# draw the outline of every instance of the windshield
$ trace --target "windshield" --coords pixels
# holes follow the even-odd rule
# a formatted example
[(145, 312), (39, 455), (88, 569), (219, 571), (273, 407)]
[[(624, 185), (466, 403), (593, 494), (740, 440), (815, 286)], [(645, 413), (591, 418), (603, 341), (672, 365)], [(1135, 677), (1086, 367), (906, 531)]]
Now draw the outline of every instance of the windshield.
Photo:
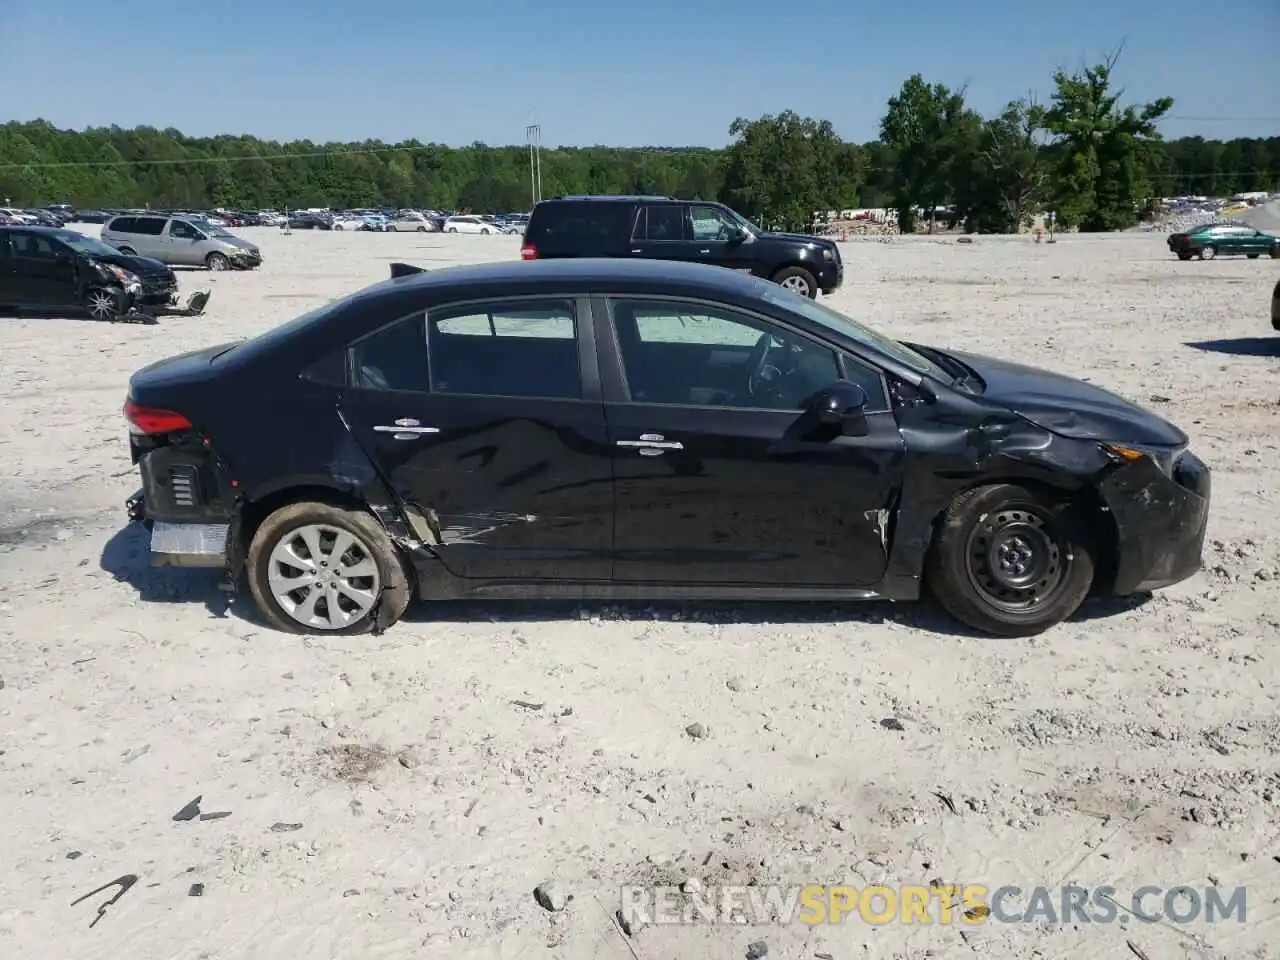
[(69, 231), (57, 231), (53, 233), (54, 237), (77, 251), (92, 256), (114, 256), (119, 255), (119, 251), (99, 239), (90, 237), (77, 232)]
[(207, 221), (200, 221), (195, 224), (202, 232), (211, 237), (228, 238), (233, 236), (223, 228)]
[(835, 310), (807, 297), (782, 288), (768, 281), (761, 281), (763, 297), (768, 301), (800, 314), (834, 332), (894, 360), (919, 373), (949, 384), (956, 379), (936, 363), (902, 343), (886, 336), (854, 320)]
[(725, 207), (727, 211), (731, 216), (739, 225), (753, 234), (759, 234), (765, 231), (760, 227), (730, 208)]

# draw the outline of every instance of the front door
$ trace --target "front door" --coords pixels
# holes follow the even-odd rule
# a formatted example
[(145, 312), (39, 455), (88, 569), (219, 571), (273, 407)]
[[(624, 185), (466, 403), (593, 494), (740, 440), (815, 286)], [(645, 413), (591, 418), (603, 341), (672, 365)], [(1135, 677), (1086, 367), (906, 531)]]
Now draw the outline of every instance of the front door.
[[(611, 350), (615, 338), (621, 357), (604, 356), (607, 429), (614, 448), (616, 511), (614, 576), (616, 580), (732, 585), (871, 587), (882, 579), (887, 564), (888, 520), (901, 484), (904, 446), (879, 372), (841, 357), (826, 346), (765, 319), (722, 307), (670, 300), (611, 298), (596, 301), (598, 326), (612, 322), (617, 336), (600, 339)], [(864, 436), (819, 433), (801, 409), (811, 395), (842, 377), (860, 383), (869, 395)]]
[(692, 239), (692, 255), (697, 262), (724, 267), (742, 272), (750, 273), (756, 265), (756, 260), (752, 255), (754, 238), (738, 239), (737, 225), (720, 206), (694, 203), (689, 206), (689, 224), (687, 228)]
[(344, 392), (342, 411), (350, 427), (410, 515), (432, 529), (442, 561), (455, 576), (520, 581), (607, 581), (611, 570), (613, 495), (610, 451), (594, 373), (583, 375), (582, 356), (596, 369), (590, 326), (579, 321), (579, 305), (572, 297), (471, 304), (412, 316), (352, 346), (351, 370), (357, 386)]
[(25, 305), (40, 309), (62, 308), (77, 305), (78, 291), (76, 280), (77, 261), (72, 251), (46, 236), (14, 229), (10, 234), (11, 266), (19, 293)]
[(185, 221), (170, 220), (165, 235), (161, 240), (166, 251), (165, 261), (177, 265), (198, 266), (204, 263), (200, 247), (204, 237), (195, 227)]

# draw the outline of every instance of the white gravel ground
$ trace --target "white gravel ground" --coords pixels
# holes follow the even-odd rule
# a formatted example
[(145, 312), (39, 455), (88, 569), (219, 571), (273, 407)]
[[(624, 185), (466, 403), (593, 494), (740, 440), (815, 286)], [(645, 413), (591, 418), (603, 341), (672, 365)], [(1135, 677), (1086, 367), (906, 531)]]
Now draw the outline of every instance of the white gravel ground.
[[(0, 321), (0, 958), (145, 960), (460, 957), (743, 958), (750, 942), (765, 941), (769, 958), (1280, 957), (1280, 878), (1280, 343), (1267, 318), (1275, 261), (1176, 262), (1156, 235), (1091, 238), (847, 243), (848, 284), (831, 302), (899, 337), (1010, 357), (1090, 379), (1148, 405), (1181, 424), (1216, 475), (1206, 572), (1141, 604), (1105, 604), (1031, 642), (963, 639), (923, 606), (570, 607), (526, 604), (420, 608), (382, 637), (319, 641), (278, 635), (223, 605), (213, 575), (149, 570), (143, 530), (124, 530), (123, 499), (136, 488), (120, 409), (130, 371), (175, 352), (252, 334), (385, 275), (394, 259), (432, 266), (517, 257), (517, 238), (251, 232), (267, 261), (256, 274), (182, 273), (183, 290), (212, 286), (208, 315), (146, 327), (60, 319)], [(1247, 886), (1247, 921), (1210, 924), (890, 924), (642, 926), (629, 940), (609, 922), (623, 885), (691, 879), (710, 884), (972, 883), (1113, 886), (1122, 905), (1140, 885)], [(126, 873), (140, 879), (90, 930), (102, 894), (72, 907), (70, 901)], [(550, 880), (571, 900), (555, 914), (536, 905), (531, 890)], [(174, 822), (173, 815), (195, 797), (223, 818)]]

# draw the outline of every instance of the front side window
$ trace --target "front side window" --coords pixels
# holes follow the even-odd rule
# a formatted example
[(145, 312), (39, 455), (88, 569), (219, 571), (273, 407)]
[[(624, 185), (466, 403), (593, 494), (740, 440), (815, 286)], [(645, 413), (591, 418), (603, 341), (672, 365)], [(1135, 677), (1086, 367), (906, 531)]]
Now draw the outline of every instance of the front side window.
[(194, 240), (199, 238), (200, 234), (191, 226), (185, 222), (181, 221), (172, 221), (170, 225), (170, 237), (177, 239)]
[(800, 411), (815, 393), (840, 379), (840, 367), (834, 350), (763, 320), (722, 307), (675, 301), (618, 298), (610, 302), (631, 400), (644, 403), (735, 407), (791, 411)]
[(554, 399), (581, 399), (582, 393), (577, 336), (575, 302), (571, 299), (502, 301), (430, 310), (427, 322), (431, 388), (434, 393)]
[(717, 206), (693, 204), (690, 208), (690, 217), (692, 225), (692, 234), (695, 241), (729, 241), (734, 235), (738, 226)]

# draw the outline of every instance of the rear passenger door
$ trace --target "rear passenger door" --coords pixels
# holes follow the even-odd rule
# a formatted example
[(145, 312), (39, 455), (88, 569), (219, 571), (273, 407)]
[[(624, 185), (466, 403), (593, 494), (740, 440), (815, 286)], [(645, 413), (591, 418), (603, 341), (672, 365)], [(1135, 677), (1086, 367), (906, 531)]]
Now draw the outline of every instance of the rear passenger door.
[(680, 203), (641, 205), (634, 227), (630, 252), (632, 256), (649, 259), (682, 260), (693, 259), (690, 241), (688, 236), (687, 207)]
[(40, 309), (66, 307), (76, 305), (76, 261), (73, 253), (62, 245), (45, 235), (19, 230), (10, 231), (10, 250), (11, 262), (20, 296), (25, 304)]
[(489, 300), (440, 308), (406, 317), (354, 343), (349, 350), (349, 388), (343, 393), (342, 412), (357, 439), (398, 497), (412, 524), (432, 527), (442, 561), (454, 576), (525, 581), (601, 581), (612, 575), (613, 493), (611, 455), (600, 397), (593, 332), (586, 306), (571, 296)]

